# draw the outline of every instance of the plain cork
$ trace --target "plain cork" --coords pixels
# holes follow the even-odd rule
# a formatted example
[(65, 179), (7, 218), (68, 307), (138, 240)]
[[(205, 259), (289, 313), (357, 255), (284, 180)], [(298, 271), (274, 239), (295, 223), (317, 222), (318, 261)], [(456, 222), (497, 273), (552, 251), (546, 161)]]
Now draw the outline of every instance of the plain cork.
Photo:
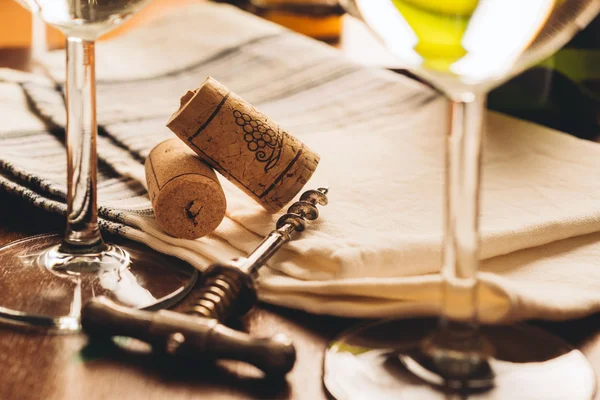
[(208, 77), (200, 87), (194, 91), (189, 91), (181, 98), (180, 107), (172, 116), (166, 125), (199, 156), (239, 188), (270, 212), (278, 211), (291, 201), (306, 184), (314, 172), (319, 162), (319, 155), (299, 140), (284, 130), (277, 124), (216, 80)]
[(199, 158), (183, 143), (179, 139), (175, 138), (163, 142), (156, 146), (150, 153), (145, 162), (145, 168), (148, 190), (157, 222), (162, 230), (173, 237), (189, 239), (196, 239), (213, 232), (224, 218), (226, 210), (226, 199), (223, 190), (213, 169)]

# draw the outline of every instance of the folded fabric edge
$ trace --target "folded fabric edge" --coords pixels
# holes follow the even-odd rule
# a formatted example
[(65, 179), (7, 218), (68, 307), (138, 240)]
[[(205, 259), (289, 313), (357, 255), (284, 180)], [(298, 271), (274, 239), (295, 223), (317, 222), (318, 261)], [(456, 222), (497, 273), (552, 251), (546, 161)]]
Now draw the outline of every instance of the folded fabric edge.
[[(299, 310), (314, 314), (331, 315), (350, 318), (400, 318), (431, 317), (438, 316), (440, 308), (439, 301), (411, 300), (385, 299), (357, 296), (340, 296), (318, 295), (313, 293), (295, 292), (274, 292), (266, 289), (259, 291), (259, 300), (272, 304)], [(481, 323), (499, 323), (511, 320), (506, 302), (484, 304), (480, 309)]]

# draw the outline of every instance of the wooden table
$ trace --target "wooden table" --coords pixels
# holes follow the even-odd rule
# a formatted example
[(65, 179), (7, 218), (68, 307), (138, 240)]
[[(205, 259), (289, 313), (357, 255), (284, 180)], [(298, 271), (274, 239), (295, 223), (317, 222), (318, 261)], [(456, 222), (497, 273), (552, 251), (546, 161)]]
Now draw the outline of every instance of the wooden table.
[[(0, 327), (0, 400), (65, 399), (213, 399), (277, 398), (286, 399), (320, 399), (325, 397), (321, 382), (322, 351), (328, 341), (338, 332), (356, 321), (314, 316), (299, 312), (266, 306), (261, 306), (241, 322), (241, 327), (255, 335), (271, 336), (282, 331), (294, 341), (298, 354), (297, 365), (286, 381), (273, 382), (263, 379), (261, 373), (251, 367), (235, 363), (216, 366), (212, 364), (201, 365), (188, 371), (168, 365), (145, 354), (126, 354), (103, 348), (87, 347), (87, 338), (83, 335), (49, 336), (31, 332), (16, 331), (9, 327)], [(26, 236), (61, 229), (64, 224), (63, 218), (45, 213), (1, 192), (0, 200), (0, 244)], [(184, 301), (177, 309), (186, 306)]]
[[(59, 399), (170, 399), (240, 399), (249, 398), (306, 399), (315, 400), (327, 398), (321, 382), (323, 353), (327, 343), (338, 333), (358, 321), (338, 318), (316, 316), (285, 309), (261, 305), (242, 322), (240, 326), (255, 335), (269, 336), (279, 332), (285, 333), (294, 341), (298, 354), (297, 365), (285, 381), (270, 381), (263, 378), (259, 372), (250, 367), (234, 363), (216, 365), (207, 363), (190, 368), (168, 364), (145, 353), (127, 353), (88, 344), (84, 335), (53, 336), (17, 331), (7, 327), (0, 327), (0, 400)], [(61, 217), (47, 214), (4, 193), (0, 193), (0, 244), (34, 234), (63, 229), (64, 222)], [(560, 323), (537, 323), (581, 349), (588, 356), (598, 373), (600, 369), (600, 314), (583, 319)], [(27, 69), (29, 63), (28, 50), (18, 49), (0, 49), (0, 67)], [(360, 46), (352, 42), (351, 52), (359, 51)]]

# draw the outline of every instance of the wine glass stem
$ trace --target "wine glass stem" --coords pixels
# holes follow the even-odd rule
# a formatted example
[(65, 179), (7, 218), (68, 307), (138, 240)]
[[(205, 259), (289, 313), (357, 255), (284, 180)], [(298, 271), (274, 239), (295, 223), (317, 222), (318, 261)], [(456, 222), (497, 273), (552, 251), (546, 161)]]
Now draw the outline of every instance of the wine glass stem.
[(486, 95), (467, 94), (461, 101), (451, 100), (450, 132), (446, 142), (446, 187), (445, 232), (442, 273), (443, 290), (442, 307), (442, 323), (447, 330), (462, 331), (477, 330), (477, 273), (479, 262), (479, 205), (482, 128)]
[(32, 33), (31, 52), (33, 61), (39, 62), (48, 49), (47, 46), (47, 36), (46, 25), (44, 21), (40, 15), (36, 13), (32, 13)]
[(66, 86), (67, 120), (66, 142), (67, 146), (67, 184), (68, 188), (67, 207), (67, 225), (64, 239), (60, 250), (67, 253), (96, 253), (106, 248), (99, 231), (97, 220), (96, 178), (97, 172), (96, 143), (97, 132), (96, 113), (95, 70), (95, 45), (93, 41), (86, 41), (78, 38), (67, 37), (67, 81)]

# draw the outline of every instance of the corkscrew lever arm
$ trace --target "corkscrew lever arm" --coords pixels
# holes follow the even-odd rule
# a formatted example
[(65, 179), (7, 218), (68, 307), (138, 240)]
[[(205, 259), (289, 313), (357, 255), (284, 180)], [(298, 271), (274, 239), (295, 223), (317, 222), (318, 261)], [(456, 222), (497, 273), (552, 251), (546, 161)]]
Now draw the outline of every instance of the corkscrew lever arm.
[(287, 213), (280, 217), (276, 225), (277, 229), (271, 232), (248, 257), (242, 259), (239, 268), (248, 274), (255, 275), (258, 271), (283, 245), (292, 240), (294, 232), (300, 232), (304, 230), (306, 226), (306, 220), (314, 220), (318, 218), (318, 211), (316, 204), (323, 206), (327, 204), (327, 198), (328, 188), (320, 188), (316, 190), (310, 190), (303, 193), (299, 201), (292, 204)]

